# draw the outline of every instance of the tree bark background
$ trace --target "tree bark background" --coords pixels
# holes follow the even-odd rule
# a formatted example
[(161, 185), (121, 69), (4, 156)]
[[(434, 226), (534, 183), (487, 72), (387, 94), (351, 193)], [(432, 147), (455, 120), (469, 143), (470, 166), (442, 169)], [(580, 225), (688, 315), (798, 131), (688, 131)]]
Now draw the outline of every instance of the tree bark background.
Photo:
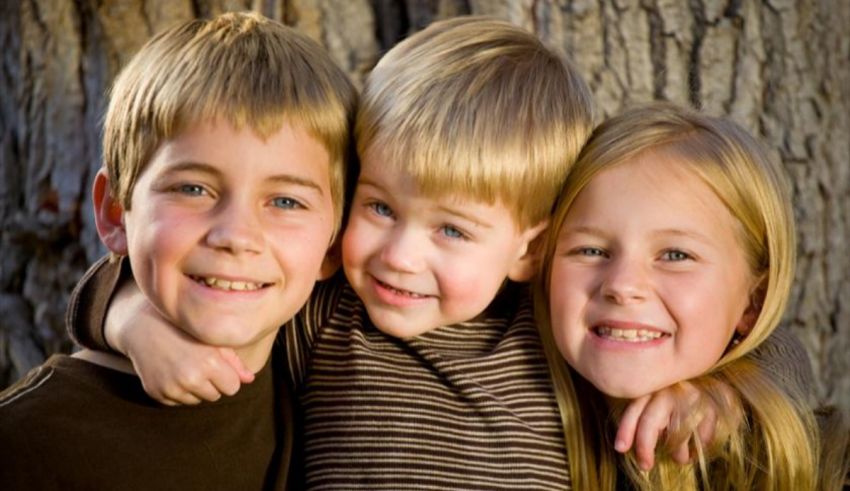
[(300, 29), (321, 42), (359, 85), (381, 54), (406, 35), (438, 19), (470, 13), (498, 16), (537, 33), (543, 40), (569, 54), (589, 82), (602, 116), (612, 114), (629, 103), (663, 98), (700, 107), (712, 114), (727, 115), (763, 138), (788, 171), (793, 187), (800, 243), (797, 278), (786, 320), (810, 351), (820, 402), (836, 404), (850, 412), (850, 211), (850, 2), (835, 0), (146, 0), (1, 0), (0, 5), (0, 259), (0, 387), (5, 387), (52, 353), (71, 351), (62, 320), (69, 292), (89, 264), (104, 253), (94, 229), (89, 192), (91, 179), (100, 166), (100, 124), (111, 79), (152, 34), (175, 22), (235, 10), (252, 9)]

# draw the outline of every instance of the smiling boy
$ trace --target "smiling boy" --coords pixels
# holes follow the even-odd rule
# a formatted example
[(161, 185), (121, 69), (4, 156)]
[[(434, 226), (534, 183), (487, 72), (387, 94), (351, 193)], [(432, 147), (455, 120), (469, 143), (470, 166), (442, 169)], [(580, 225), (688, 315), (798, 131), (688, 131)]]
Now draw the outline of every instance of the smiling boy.
[[(282, 489), (286, 486), (293, 431), (285, 384), (268, 359), (279, 327), (301, 309), (316, 281), (335, 269), (324, 260), (341, 222), (344, 172), (355, 93), (348, 79), (318, 44), (282, 25), (252, 14), (226, 14), (214, 19), (188, 22), (154, 37), (134, 58), (116, 79), (104, 127), (104, 168), (95, 176), (93, 198), (98, 234), (113, 255), (126, 257), (146, 301), (185, 335), (203, 342), (233, 348), (257, 379), (233, 398), (192, 407), (165, 408), (148, 397), (128, 360), (115, 355), (84, 350), (71, 357), (56, 355), (0, 395), (0, 481), (6, 489)], [(71, 312), (90, 306), (73, 304)]]

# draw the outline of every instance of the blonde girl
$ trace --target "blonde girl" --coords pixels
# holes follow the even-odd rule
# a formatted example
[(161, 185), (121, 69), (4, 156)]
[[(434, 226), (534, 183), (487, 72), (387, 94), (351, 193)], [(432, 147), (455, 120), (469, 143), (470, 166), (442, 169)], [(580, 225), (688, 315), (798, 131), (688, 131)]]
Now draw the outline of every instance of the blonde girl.
[[(814, 418), (801, 394), (787, 393), (745, 356), (766, 339), (778, 324), (785, 308), (794, 274), (795, 238), (792, 210), (782, 171), (753, 138), (733, 123), (663, 103), (630, 110), (602, 124), (591, 137), (570, 174), (555, 210), (536, 297), (541, 329), (561, 409), (574, 489), (615, 489), (618, 464), (637, 489), (809, 490), (819, 488), (818, 438)], [(698, 448), (695, 463), (683, 466), (662, 457), (650, 472), (641, 471), (631, 456), (618, 457), (608, 439), (612, 417), (623, 402), (687, 379), (708, 393), (719, 410), (719, 444), (710, 449)], [(741, 400), (732, 400), (723, 386), (731, 387)], [(691, 432), (688, 427), (670, 431)]]

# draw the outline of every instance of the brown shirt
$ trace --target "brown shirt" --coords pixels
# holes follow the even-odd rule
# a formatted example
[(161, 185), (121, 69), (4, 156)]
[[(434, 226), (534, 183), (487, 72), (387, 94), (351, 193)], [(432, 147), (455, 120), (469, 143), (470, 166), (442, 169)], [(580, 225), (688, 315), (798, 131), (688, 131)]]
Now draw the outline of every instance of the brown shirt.
[(259, 490), (284, 489), (289, 455), (282, 456), (274, 387), (282, 385), (275, 382), (270, 364), (257, 374), (255, 382), (242, 388), (237, 395), (197, 406), (167, 407), (154, 402), (145, 393), (137, 377), (64, 355), (55, 355), (20, 381), (0, 394), (0, 487), (10, 490)]

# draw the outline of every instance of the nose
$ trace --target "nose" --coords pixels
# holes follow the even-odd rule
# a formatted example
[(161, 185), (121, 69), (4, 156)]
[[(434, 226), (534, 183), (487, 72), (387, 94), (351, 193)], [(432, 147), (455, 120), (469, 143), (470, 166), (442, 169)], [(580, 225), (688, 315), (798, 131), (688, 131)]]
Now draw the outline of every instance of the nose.
[(611, 262), (605, 272), (600, 289), (600, 293), (606, 301), (624, 305), (644, 301), (648, 296), (649, 286), (647, 273), (643, 264), (638, 261), (622, 257)]
[(423, 252), (423, 245), (421, 241), (417, 240), (416, 233), (403, 225), (398, 225), (395, 229), (387, 238), (380, 251), (380, 258), (382, 262), (395, 272), (416, 273), (423, 270), (425, 262)]
[(258, 214), (262, 210), (258, 210), (246, 202), (241, 202), (237, 199), (231, 198), (222, 201), (212, 212), (212, 224), (206, 238), (207, 245), (215, 249), (233, 254), (258, 253), (262, 251), (264, 246), (264, 236), (262, 232), (262, 224)]

